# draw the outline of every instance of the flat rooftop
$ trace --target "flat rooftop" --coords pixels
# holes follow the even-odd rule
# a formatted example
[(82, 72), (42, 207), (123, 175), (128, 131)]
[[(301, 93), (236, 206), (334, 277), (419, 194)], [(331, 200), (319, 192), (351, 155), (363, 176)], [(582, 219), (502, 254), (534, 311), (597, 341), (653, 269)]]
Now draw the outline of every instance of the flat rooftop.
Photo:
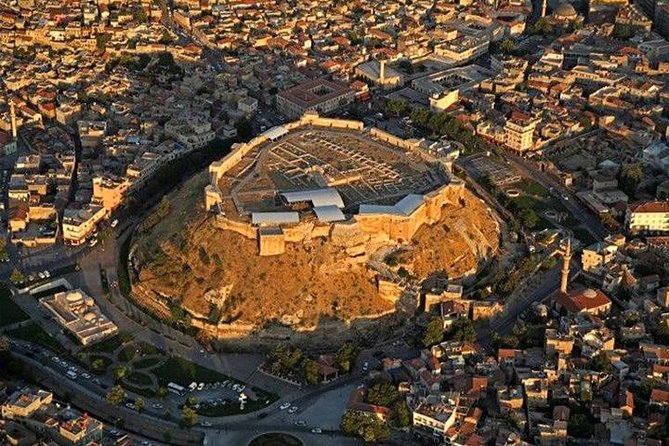
[(353, 93), (353, 91), (348, 85), (341, 83), (328, 80), (323, 78), (319, 78), (296, 86), (287, 90), (278, 93), (278, 96), (291, 102), (301, 107), (306, 108), (312, 107), (329, 100), (349, 93)]

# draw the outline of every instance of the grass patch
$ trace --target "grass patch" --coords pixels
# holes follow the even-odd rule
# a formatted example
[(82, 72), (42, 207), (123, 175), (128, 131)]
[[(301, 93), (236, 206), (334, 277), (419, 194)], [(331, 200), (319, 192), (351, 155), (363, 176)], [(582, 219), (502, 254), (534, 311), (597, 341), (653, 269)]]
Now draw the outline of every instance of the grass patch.
[(111, 353), (121, 346), (125, 342), (130, 342), (133, 338), (131, 334), (125, 333), (120, 333), (91, 346), (85, 349), (88, 352), (98, 352)]
[[(258, 411), (263, 409), (278, 399), (277, 395), (267, 395), (263, 392), (256, 392), (258, 399), (254, 401), (247, 400), (243, 411), (240, 410), (240, 406), (238, 401), (232, 401), (225, 405), (211, 406), (206, 405), (201, 407), (196, 411), (200, 415), (208, 417), (217, 417), (234, 415)], [(264, 402), (269, 401), (267, 404)]]
[(158, 378), (160, 387), (166, 387), (169, 382), (173, 382), (187, 387), (193, 381), (198, 382), (211, 383), (219, 381), (223, 381), (230, 378), (220, 373), (183, 359), (172, 357), (151, 372)]
[(136, 343), (137, 347), (142, 355), (151, 355), (162, 354), (163, 352), (155, 346), (142, 341), (140, 341)]
[(144, 369), (148, 368), (153, 367), (159, 364), (161, 360), (161, 358), (155, 357), (147, 357), (149, 358), (144, 358), (140, 359), (133, 363), (133, 368), (138, 369)]
[(142, 386), (151, 386), (152, 382), (151, 377), (144, 373), (134, 371), (129, 374), (125, 379), (129, 382), (135, 385)]
[(121, 385), (126, 390), (148, 398), (152, 398), (156, 396), (156, 390), (149, 388), (136, 387), (126, 382), (122, 382)]
[(68, 353), (66, 349), (60, 342), (53, 338), (38, 325), (34, 323), (29, 324), (29, 325), (12, 330), (8, 332), (8, 336), (18, 338), (41, 346), (49, 349), (58, 354)]
[(514, 186), (528, 194), (539, 197), (544, 199), (549, 197), (549, 193), (547, 189), (537, 182), (533, 180), (528, 178), (524, 178), (524, 179), (514, 185)]
[(303, 446), (304, 444), (301, 440), (291, 435), (283, 433), (270, 433), (266, 434), (263, 434), (259, 436), (252, 440), (249, 446)]
[(4, 285), (0, 287), (0, 327), (3, 327), (29, 319), (28, 315), (11, 299), (11, 291)]
[(137, 347), (132, 343), (131, 343), (124, 346), (118, 353), (117, 357), (118, 361), (123, 362), (129, 362), (134, 359), (137, 353)]

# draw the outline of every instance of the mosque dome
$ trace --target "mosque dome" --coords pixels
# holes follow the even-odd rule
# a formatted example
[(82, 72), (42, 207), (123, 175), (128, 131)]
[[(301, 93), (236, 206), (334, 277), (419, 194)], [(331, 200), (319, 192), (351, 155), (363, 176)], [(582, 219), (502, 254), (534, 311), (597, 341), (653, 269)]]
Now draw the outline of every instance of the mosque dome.
[(555, 10), (554, 14), (557, 18), (564, 19), (573, 19), (577, 17), (577, 13), (575, 9), (572, 4), (565, 2), (561, 2)]

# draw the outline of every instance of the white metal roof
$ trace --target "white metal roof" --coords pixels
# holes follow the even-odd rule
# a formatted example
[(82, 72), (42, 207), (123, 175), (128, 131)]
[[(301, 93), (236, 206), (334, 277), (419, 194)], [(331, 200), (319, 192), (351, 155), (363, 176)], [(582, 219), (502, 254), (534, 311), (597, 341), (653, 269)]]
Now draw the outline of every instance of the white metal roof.
[(314, 211), (319, 221), (325, 223), (329, 222), (342, 221), (346, 219), (346, 218), (342, 211), (337, 206), (331, 205), (326, 206), (320, 206), (314, 207)]
[(341, 209), (345, 207), (342, 199), (338, 191), (333, 188), (325, 188), (319, 189), (305, 191), (287, 192), (281, 194), (288, 203), (296, 203), (310, 201), (313, 207), (335, 206)]
[(363, 204), (359, 206), (359, 214), (390, 214), (404, 216), (410, 216), (423, 202), (423, 196), (416, 194), (409, 194), (403, 198), (394, 205), (385, 205)]
[(291, 211), (286, 212), (252, 212), (252, 224), (256, 225), (271, 224), (282, 224), (299, 223), (299, 216), (297, 212)]
[(262, 133), (263, 136), (265, 136), (271, 140), (275, 140), (288, 133), (288, 131), (285, 127), (281, 126), (276, 126), (269, 129)]

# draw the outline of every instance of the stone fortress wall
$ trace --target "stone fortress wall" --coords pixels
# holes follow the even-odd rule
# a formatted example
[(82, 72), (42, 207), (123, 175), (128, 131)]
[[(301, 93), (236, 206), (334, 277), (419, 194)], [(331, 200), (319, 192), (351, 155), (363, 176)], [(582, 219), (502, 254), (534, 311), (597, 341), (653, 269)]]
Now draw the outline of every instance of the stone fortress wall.
[[(423, 224), (432, 224), (440, 218), (442, 207), (448, 204), (456, 205), (464, 192), (464, 182), (448, 174), (449, 181), (432, 191), (422, 195), (422, 203), (408, 215), (395, 212), (356, 213), (348, 221), (326, 224), (311, 222), (304, 222), (276, 227), (255, 227), (250, 222), (232, 218), (220, 213), (215, 216), (215, 224), (221, 229), (234, 231), (248, 238), (258, 240), (259, 255), (276, 255), (284, 253), (286, 243), (300, 243), (316, 238), (327, 238), (333, 243), (346, 249), (352, 257), (365, 256), (382, 246), (394, 243), (407, 243)], [(222, 194), (217, 184), (223, 176), (255, 148), (271, 140), (265, 135), (260, 135), (247, 143), (233, 145), (232, 151), (222, 159), (211, 164), (209, 168), (210, 182), (205, 189), (205, 207), (209, 210), (222, 201)], [(307, 113), (299, 120), (282, 126), (289, 131), (308, 126), (345, 129), (362, 132), (366, 130), (362, 122), (350, 120), (323, 118), (314, 113)], [(405, 140), (373, 127), (367, 133), (371, 137), (407, 151), (419, 151), (416, 140)], [(418, 153), (424, 158), (425, 153)]]

